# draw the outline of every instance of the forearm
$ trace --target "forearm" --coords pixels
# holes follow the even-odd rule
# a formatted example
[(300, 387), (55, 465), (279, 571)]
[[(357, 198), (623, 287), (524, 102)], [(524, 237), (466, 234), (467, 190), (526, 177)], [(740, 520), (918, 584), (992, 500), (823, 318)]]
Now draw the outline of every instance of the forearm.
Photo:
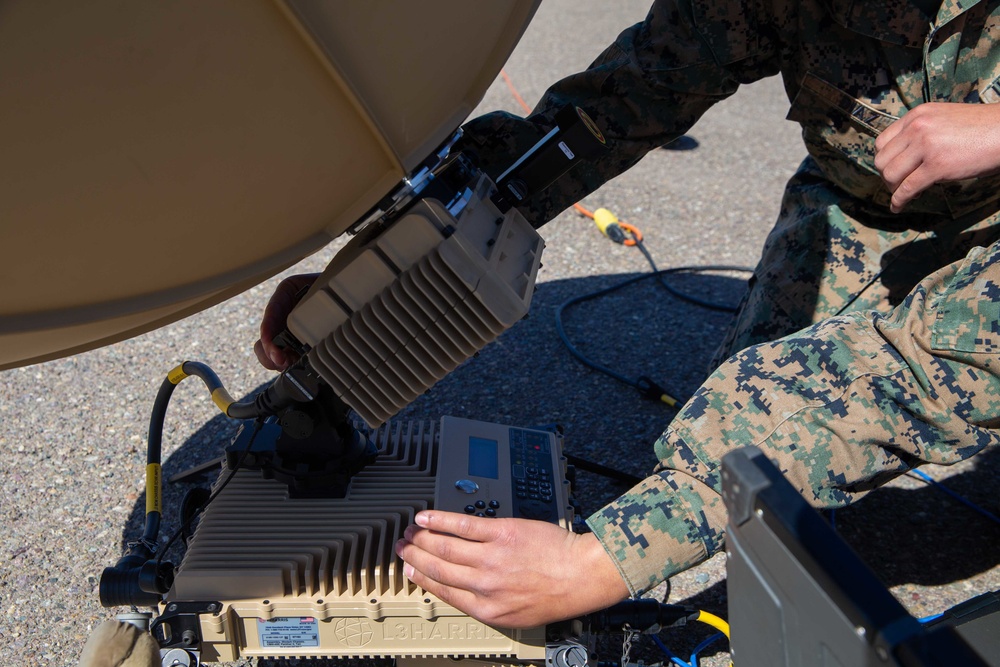
[(618, 570), (633, 597), (637, 596), (671, 576), (706, 559), (722, 548), (726, 516), (721, 497), (716, 490), (695, 477), (669, 470), (648, 477), (617, 499), (589, 517), (587, 523)]
[[(505, 113), (488, 114), (465, 125), (467, 145), (478, 153), (483, 168), (494, 176), (502, 172), (516, 156), (527, 150), (551, 128), (554, 114), (565, 105), (581, 106), (596, 122), (608, 140), (610, 151), (597, 162), (580, 163), (545, 191), (536, 195), (520, 208), (536, 227), (635, 164), (648, 152), (684, 134), (715, 103), (733, 94), (741, 83), (775, 73), (777, 69), (759, 53), (723, 67), (711, 44), (695, 26), (690, 1), (661, 0), (655, 3), (645, 21), (626, 30), (587, 70), (565, 78), (549, 88), (527, 120)], [(712, 30), (712, 24), (700, 26), (702, 30)]]
[(773, 343), (751, 347), (725, 362), (687, 403), (655, 446), (661, 462), (657, 474), (587, 520), (635, 594), (723, 549), (726, 516), (721, 501), (720, 459), (730, 450), (747, 445), (758, 445), (814, 507), (839, 507), (854, 501), (879, 485), (923, 462), (951, 464), (1000, 443), (1000, 336), (993, 331), (1000, 320), (1000, 248), (999, 244), (928, 276), (889, 316), (861, 313), (831, 319)]

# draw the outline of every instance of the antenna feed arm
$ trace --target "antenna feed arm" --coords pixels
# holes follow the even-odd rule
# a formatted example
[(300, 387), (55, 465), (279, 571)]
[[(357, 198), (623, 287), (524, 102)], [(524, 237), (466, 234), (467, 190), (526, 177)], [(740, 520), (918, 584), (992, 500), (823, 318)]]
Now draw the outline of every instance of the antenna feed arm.
[(540, 140), (496, 179), (497, 191), (492, 200), (501, 211), (521, 204), (531, 196), (545, 189), (580, 161), (593, 159), (608, 151), (607, 141), (597, 125), (583, 109), (568, 104), (556, 114), (554, 127)]
[(335, 257), (289, 314), (286, 327), (309, 364), (292, 368), (250, 406), (239, 406), (228, 413), (232, 417), (275, 412), (290, 401), (313, 395), (316, 376), (374, 429), (520, 320), (529, 310), (545, 242), (516, 207), (527, 197), (544, 189), (577, 163), (606, 151), (605, 139), (589, 116), (577, 107), (567, 106), (555, 116), (556, 127), (494, 180), (479, 168), (473, 154), (453, 150), (459, 137), (445, 144), (391, 195), (364, 218), (354, 237)]

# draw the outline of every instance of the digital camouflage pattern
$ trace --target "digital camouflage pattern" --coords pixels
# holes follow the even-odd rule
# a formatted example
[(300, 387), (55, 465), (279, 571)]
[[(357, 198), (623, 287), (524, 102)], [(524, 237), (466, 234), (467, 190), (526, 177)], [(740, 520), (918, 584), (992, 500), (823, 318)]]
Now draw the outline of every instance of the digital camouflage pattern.
[[(996, 444), (997, 405), (998, 263), (1000, 176), (933, 186), (897, 216), (887, 210), (890, 196), (874, 166), (874, 139), (909, 109), (925, 102), (998, 103), (1000, 93), (1000, 0), (883, 0), (657, 0), (644, 22), (625, 31), (587, 70), (553, 85), (528, 120), (497, 112), (467, 123), (464, 146), (476, 152), (486, 170), (495, 174), (545, 134), (557, 109), (568, 103), (583, 107), (600, 125), (612, 148), (599, 162), (580, 165), (521, 209), (538, 226), (640, 160), (644, 154), (686, 133), (709, 107), (733, 94), (740, 85), (780, 73), (790, 104), (788, 118), (800, 124), (808, 155), (789, 184), (746, 297), (714, 364), (732, 355), (685, 406), (655, 447), (661, 463), (655, 474), (588, 520), (635, 594), (723, 548), (725, 517), (718, 485), (718, 460), (731, 448), (756, 443), (817, 506), (833, 507), (852, 501), (881, 482), (925, 461), (952, 463)], [(929, 274), (971, 253), (969, 261)]]
[[(658, 0), (645, 21), (627, 30), (585, 71), (553, 84), (527, 120), (502, 112), (484, 115), (464, 125), (467, 146), (476, 149), (486, 170), (496, 175), (549, 130), (555, 113), (566, 103), (582, 107), (593, 117), (611, 143), (611, 153), (597, 163), (579, 165), (568, 175), (521, 207), (537, 227), (640, 160), (646, 153), (685, 134), (709, 107), (735, 93), (739, 85), (781, 73), (790, 104), (789, 119), (800, 123), (809, 153), (819, 165), (824, 178), (864, 208), (886, 213), (890, 195), (874, 167), (874, 140), (878, 133), (909, 109), (925, 101), (1000, 102), (1000, 51), (993, 46), (1000, 38), (1000, 2), (944, 0), (935, 21), (920, 5), (938, 5), (938, 0), (886, 0), (877, 3), (848, 0)], [(1000, 177), (936, 186), (908, 207), (909, 212), (957, 217), (1000, 199)]]
[(900, 303), (917, 282), (934, 269), (963, 258), (973, 248), (987, 246), (1000, 237), (1000, 214), (992, 210), (983, 218), (978, 212), (953, 219), (907, 213), (902, 215), (884, 214), (878, 211), (863, 211), (824, 180), (816, 163), (810, 157), (788, 183), (777, 222), (767, 238), (761, 256), (739, 310), (709, 367), (709, 371), (734, 353), (750, 345), (775, 339), (831, 316), (858, 310), (886, 310)]
[(633, 593), (639, 592), (719, 551), (723, 547), (725, 514), (721, 497), (720, 460), (727, 451), (746, 445), (758, 445), (814, 507), (833, 508), (853, 502), (877, 486), (923, 462), (952, 464), (1000, 443), (1000, 241), (928, 276), (890, 313), (857, 312), (828, 319), (778, 341), (750, 347), (724, 362), (692, 397), (654, 446), (660, 462), (653, 475), (587, 520), (614, 559)]

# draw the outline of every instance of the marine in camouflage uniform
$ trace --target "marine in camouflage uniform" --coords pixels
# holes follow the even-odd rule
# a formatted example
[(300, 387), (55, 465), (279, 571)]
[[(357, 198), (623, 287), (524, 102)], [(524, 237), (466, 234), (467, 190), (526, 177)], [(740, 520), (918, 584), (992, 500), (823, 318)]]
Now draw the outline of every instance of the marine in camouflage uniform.
[(550, 126), (555, 110), (568, 103), (585, 108), (611, 141), (611, 152), (598, 163), (582, 165), (521, 208), (537, 226), (638, 161), (647, 152), (684, 134), (710, 106), (734, 93), (739, 85), (780, 73), (791, 105), (788, 118), (801, 124), (808, 155), (787, 186), (777, 223), (767, 240), (747, 294), (717, 357), (722, 363), (655, 444), (660, 463), (653, 475), (587, 520), (634, 595), (723, 549), (726, 515), (720, 495), (719, 460), (729, 449), (752, 444), (761, 448), (816, 507), (837, 507), (856, 500), (869, 490), (923, 462), (950, 464), (997, 444), (1000, 407), (997, 351), (1000, 347), (1000, 274), (999, 177), (934, 185), (898, 215), (889, 212), (890, 194), (874, 166), (875, 136), (910, 109), (924, 102), (997, 103), (1000, 91), (1000, 2), (968, 0), (889, 0), (880, 3), (845, 0), (666, 0), (655, 3), (645, 22), (626, 30), (588, 70), (553, 86), (527, 121), (497, 112), (466, 125), (466, 145), (477, 151), (487, 170), (499, 171), (511, 155), (529, 148)]

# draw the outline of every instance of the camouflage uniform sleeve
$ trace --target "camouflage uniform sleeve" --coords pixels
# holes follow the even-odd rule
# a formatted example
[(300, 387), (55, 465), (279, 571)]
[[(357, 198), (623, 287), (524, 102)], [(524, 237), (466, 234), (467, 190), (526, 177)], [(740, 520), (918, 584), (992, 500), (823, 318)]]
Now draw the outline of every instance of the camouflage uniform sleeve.
[(890, 314), (860, 313), (831, 318), (776, 342), (753, 346), (724, 362), (687, 403), (655, 445), (660, 462), (653, 475), (587, 520), (635, 595), (722, 549), (726, 516), (722, 505), (719, 461), (726, 452), (745, 445), (758, 445), (814, 507), (831, 508), (849, 504), (888, 480), (924, 463), (952, 464), (1000, 443), (1000, 242), (926, 277)]
[(648, 152), (684, 134), (713, 104), (733, 94), (740, 85), (778, 72), (771, 44), (761, 37), (762, 3), (736, 3), (726, 0), (657, 0), (644, 22), (629, 28), (583, 72), (567, 77), (550, 87), (527, 120), (499, 111), (467, 122), (463, 147), (475, 151), (484, 170), (495, 177), (550, 130), (555, 113), (568, 103), (582, 108), (595, 120), (609, 142), (610, 152), (596, 162), (582, 163), (542, 193), (537, 194), (519, 208), (536, 228), (637, 162)]

